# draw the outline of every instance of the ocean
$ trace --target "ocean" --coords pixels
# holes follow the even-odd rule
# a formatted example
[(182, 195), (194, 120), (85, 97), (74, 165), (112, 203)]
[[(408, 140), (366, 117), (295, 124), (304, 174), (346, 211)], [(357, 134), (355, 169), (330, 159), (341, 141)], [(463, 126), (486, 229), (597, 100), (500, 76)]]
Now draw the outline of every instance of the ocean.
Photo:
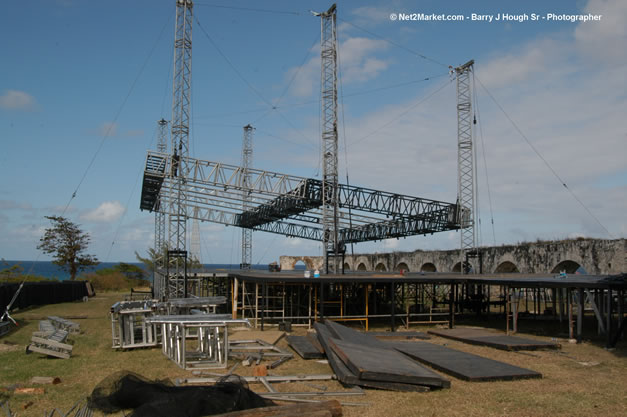
[[(28, 261), (2, 260), (0, 263), (0, 272), (17, 264), (24, 268), (23, 273), (61, 280), (65, 280), (70, 278), (69, 273), (65, 271), (50, 261)], [(235, 270), (239, 269), (239, 264), (204, 264), (204, 268), (211, 270), (219, 269), (230, 270)], [(86, 269), (83, 273), (113, 267), (121, 262), (103, 262), (95, 267)], [(268, 271), (268, 264), (254, 264), (251, 269), (263, 270)], [(146, 266), (142, 263), (132, 262), (128, 262), (128, 264), (137, 266), (147, 271)]]

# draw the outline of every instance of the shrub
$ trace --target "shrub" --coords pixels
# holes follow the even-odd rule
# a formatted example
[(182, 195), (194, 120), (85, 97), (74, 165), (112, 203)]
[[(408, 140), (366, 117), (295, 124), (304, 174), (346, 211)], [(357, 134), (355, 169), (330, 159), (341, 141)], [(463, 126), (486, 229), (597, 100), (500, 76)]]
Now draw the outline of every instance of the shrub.
[(104, 292), (113, 291), (130, 291), (131, 288), (150, 286), (148, 281), (141, 279), (133, 279), (126, 277), (122, 272), (110, 271), (99, 271), (86, 274), (83, 278), (90, 281), (95, 290)]

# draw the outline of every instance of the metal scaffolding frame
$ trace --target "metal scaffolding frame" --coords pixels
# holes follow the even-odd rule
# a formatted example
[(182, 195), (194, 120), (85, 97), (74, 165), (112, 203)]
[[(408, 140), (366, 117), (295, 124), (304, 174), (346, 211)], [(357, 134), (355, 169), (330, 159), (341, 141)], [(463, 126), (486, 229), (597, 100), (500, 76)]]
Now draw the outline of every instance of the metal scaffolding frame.
[[(317, 180), (250, 168), (246, 170), (241, 167), (214, 162), (188, 158), (191, 171), (186, 180), (187, 190), (185, 204), (190, 212), (201, 220), (319, 241), (323, 241), (322, 217), (321, 182)], [(339, 184), (338, 241), (345, 243), (378, 240), (395, 237), (402, 237), (458, 229), (457, 206), (449, 203)], [(160, 184), (160, 187), (144, 188), (140, 208), (155, 211), (154, 200), (149, 193), (172, 194), (167, 191), (176, 185), (168, 174), (172, 161), (168, 155), (148, 152), (143, 184)], [(244, 201), (250, 208), (247, 212), (241, 212)], [(172, 204), (164, 204), (161, 208), (167, 210)], [(250, 178), (250, 184), (245, 184), (245, 177)]]
[[(172, 146), (171, 151), (172, 155), (171, 178), (173, 185), (169, 190), (167, 202), (169, 219), (168, 242), (168, 251), (186, 252), (188, 208), (185, 203), (187, 192), (185, 180), (189, 172), (188, 160), (189, 150), (189, 127), (191, 96), (192, 32), (193, 2), (189, 0), (177, 0), (176, 5), (175, 39), (174, 46), (173, 93), (171, 131)], [(184, 273), (186, 257), (178, 256), (169, 256), (168, 274), (165, 298), (182, 297), (183, 287), (170, 281), (179, 281)]]
[(250, 242), (247, 238), (252, 229), (323, 242), (326, 272), (340, 272), (339, 262), (346, 244), (351, 243), (403, 237), (458, 229), (461, 210), (454, 204), (346, 185), (338, 184), (337, 64), (336, 5), (317, 15), (321, 18), (322, 149), (323, 181), (250, 168), (252, 147), (249, 155), (244, 144), (242, 167), (191, 158), (188, 151), (191, 72), (191, 33), (193, 4), (191, 0), (177, 0), (173, 92), (172, 147), (169, 153), (162, 150), (148, 152), (144, 174), (140, 209), (165, 213), (169, 218), (168, 241), (162, 252), (168, 256), (163, 282), (155, 282), (156, 297), (164, 299), (187, 296), (186, 271), (186, 231), (189, 218), (244, 228), (242, 242), (242, 266), (250, 265)]
[[(243, 173), (243, 178), (242, 183), (243, 187), (242, 194), (243, 201), (242, 206), (242, 212), (246, 212), (249, 210), (250, 200), (250, 190), (251, 176), (248, 172), (248, 168), (252, 167), (253, 153), (252, 141), (254, 128), (249, 124), (243, 127), (242, 163)], [(242, 228), (242, 241), (241, 258), (240, 269), (250, 269), (252, 262), (252, 229), (246, 228)]]
[(336, 4), (334, 4), (325, 12), (315, 14), (321, 17), (321, 119), (323, 175), (322, 188), (322, 209), (323, 243), (326, 273), (333, 272), (338, 273), (340, 268), (339, 261), (340, 243), (338, 233), (338, 218), (339, 214), (338, 199), (338, 130), (337, 79), (337, 42), (336, 19)]
[[(462, 266), (466, 265), (468, 252), (473, 252), (477, 248), (476, 235), (476, 197), (476, 158), (473, 143), (473, 121), (471, 75), (473, 70), (474, 60), (470, 60), (462, 66), (455, 68), (457, 84), (457, 123), (458, 145), (458, 205), (462, 212), (459, 217), (461, 229), (460, 238), (460, 261)], [(465, 273), (466, 268), (462, 267), (460, 272)]]

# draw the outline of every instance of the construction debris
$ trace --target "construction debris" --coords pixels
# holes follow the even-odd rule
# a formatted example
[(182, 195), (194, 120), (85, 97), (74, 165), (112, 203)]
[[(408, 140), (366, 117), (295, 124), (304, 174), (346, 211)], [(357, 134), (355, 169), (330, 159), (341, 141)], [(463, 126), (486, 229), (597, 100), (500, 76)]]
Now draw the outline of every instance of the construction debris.
[(57, 377), (42, 377), (36, 376), (31, 378), (30, 382), (33, 384), (45, 385), (49, 384), (53, 384), (55, 385), (61, 383), (61, 379)]

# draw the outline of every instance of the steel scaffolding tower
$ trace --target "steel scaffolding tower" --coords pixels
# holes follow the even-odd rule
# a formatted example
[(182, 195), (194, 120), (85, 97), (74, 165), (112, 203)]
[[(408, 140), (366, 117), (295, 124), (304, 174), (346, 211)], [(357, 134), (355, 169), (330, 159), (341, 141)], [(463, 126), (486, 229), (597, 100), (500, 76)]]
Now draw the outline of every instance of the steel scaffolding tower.
[(198, 218), (198, 212), (199, 210), (196, 206), (193, 210), (192, 219), (192, 228), (190, 242), (190, 261), (198, 263), (202, 265), (201, 255), (200, 232), (200, 226)]
[(177, 0), (176, 7), (175, 39), (174, 48), (173, 93), (171, 133), (172, 147), (172, 170), (171, 175), (175, 184), (170, 191), (169, 226), (167, 279), (166, 298), (178, 298), (186, 295), (185, 282), (187, 250), (186, 251), (187, 207), (185, 202), (187, 192), (185, 179), (189, 173), (188, 161), (189, 151), (189, 122), (191, 95), (192, 35), (193, 1), (189, 0)]
[[(246, 212), (252, 208), (250, 204), (252, 183), (252, 177), (248, 169), (252, 167), (253, 150), (252, 143), (254, 128), (249, 124), (243, 127), (242, 164), (242, 206), (242, 212)], [(242, 247), (240, 269), (250, 269), (252, 262), (252, 229), (242, 228)]]
[[(337, 60), (336, 5), (323, 13), (314, 13), (321, 18), (322, 144), (323, 180), (295, 176), (251, 168), (245, 150), (242, 156), (242, 167), (188, 157), (188, 135), (190, 98), (192, 1), (178, 0), (175, 42), (175, 67), (173, 95), (172, 147), (168, 153), (149, 151), (146, 159), (140, 205), (140, 209), (165, 213), (170, 219), (165, 273), (164, 286), (155, 292), (160, 299), (187, 296), (185, 235), (188, 216), (199, 220), (323, 242), (326, 272), (340, 272), (339, 260), (345, 244), (427, 234), (460, 228), (460, 216), (472, 213), (458, 196), (458, 205), (338, 183)], [(250, 264), (250, 255), (243, 238), (242, 264)], [(252, 135), (252, 127), (243, 131)], [(468, 111), (471, 106), (468, 98)]]
[(462, 66), (455, 68), (457, 85), (458, 164), (458, 207), (461, 212), (459, 217), (461, 229), (460, 238), (461, 242), (460, 253), (461, 271), (465, 274), (467, 255), (476, 249), (476, 191), (476, 160), (473, 142), (473, 121), (471, 75), (473, 70), (474, 60), (470, 60)]
[(338, 236), (338, 128), (337, 105), (337, 44), (336, 21), (336, 4), (333, 4), (326, 12), (315, 14), (321, 17), (321, 100), (322, 156), (323, 170), (322, 193), (322, 202), (323, 242), (326, 273), (332, 272), (339, 273), (339, 255), (340, 250)]
[[(155, 212), (155, 236), (154, 249), (156, 257), (155, 262), (155, 269), (161, 269), (165, 268), (165, 263), (164, 250), (166, 246), (166, 215), (164, 211), (160, 210), (161, 204), (165, 204), (165, 199), (159, 194), (157, 202), (157, 208)], [(167, 132), (168, 122), (163, 118), (158, 121), (158, 129), (157, 152), (167, 153), (168, 130)], [(164, 283), (159, 283), (158, 286), (162, 288)]]

